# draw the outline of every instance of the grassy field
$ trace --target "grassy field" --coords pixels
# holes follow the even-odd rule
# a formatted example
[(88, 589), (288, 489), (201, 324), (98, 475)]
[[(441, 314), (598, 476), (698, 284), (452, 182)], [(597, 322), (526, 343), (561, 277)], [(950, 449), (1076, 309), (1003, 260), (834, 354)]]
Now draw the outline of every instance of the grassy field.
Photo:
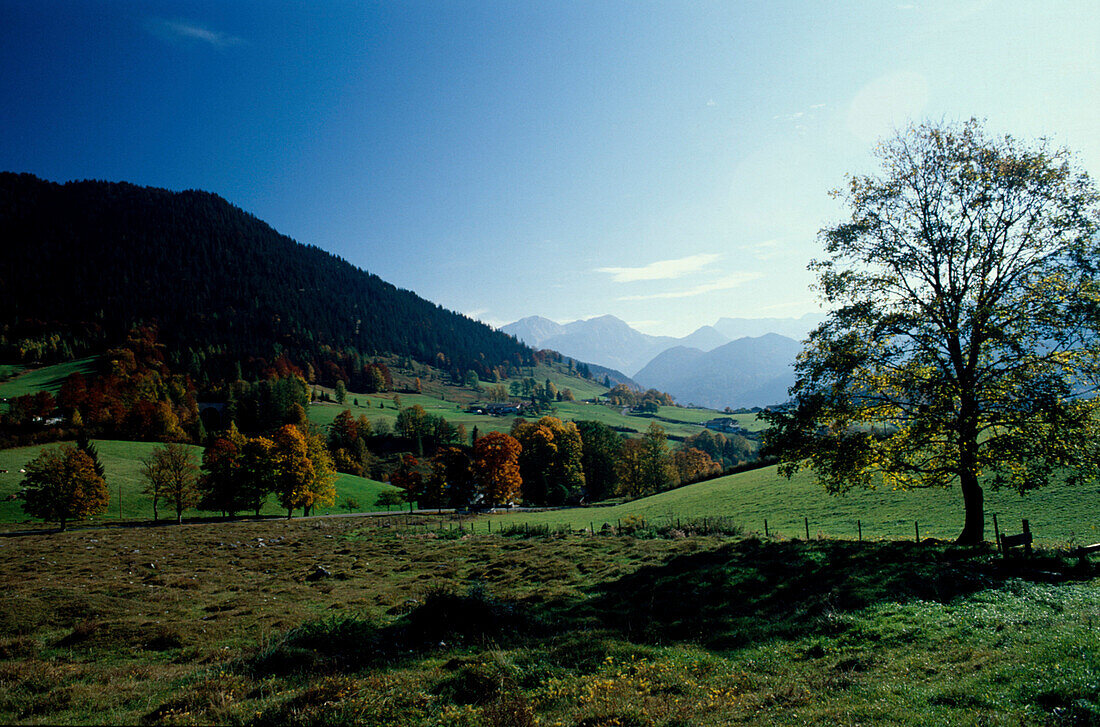
[[(110, 505), (105, 513), (94, 519), (98, 522), (115, 522), (153, 519), (152, 501), (142, 491), (144, 484), (140, 474), (142, 459), (148, 457), (152, 449), (160, 445), (153, 443), (104, 440), (96, 440), (95, 444), (104, 468), (110, 492)], [(19, 491), (23, 475), (18, 471), (39, 453), (41, 446), (0, 450), (0, 470), (8, 470), (0, 475), (0, 523), (21, 523), (31, 520), (23, 511), (18, 500), (9, 500), (8, 497)], [(336, 482), (337, 498), (332, 506), (319, 509), (318, 514), (347, 512), (343, 505), (349, 497), (355, 499), (359, 506), (356, 511), (375, 511), (374, 502), (382, 491), (396, 489), (385, 483), (340, 473)], [(269, 515), (285, 514), (272, 496), (261, 513)], [(197, 461), (201, 461), (201, 447), (192, 447)], [(190, 510), (188, 516), (211, 515)], [(166, 508), (162, 508), (162, 517), (166, 516)]]
[[(480, 518), (479, 523), (491, 520), (494, 528), (518, 523), (583, 530), (632, 518), (663, 524), (721, 518), (749, 532), (764, 533), (764, 520), (768, 522), (769, 534), (787, 538), (804, 538), (807, 518), (811, 537), (856, 539), (861, 525), (863, 539), (913, 539), (917, 523), (921, 538), (954, 539), (962, 525), (961, 497), (956, 489), (917, 492), (857, 491), (838, 497), (828, 495), (805, 473), (789, 480), (778, 476), (773, 466), (689, 486), (615, 506), (536, 512), (498, 513)], [(1024, 497), (1009, 491), (987, 491), (986, 498), (988, 539), (993, 540), (992, 514), (996, 513), (1001, 527), (1019, 533), (1021, 519), (1028, 518), (1038, 540), (1049, 544), (1100, 542), (1100, 485), (1073, 486), (1057, 483)], [(142, 494), (141, 461), (157, 444), (102, 440), (96, 442), (111, 490), (111, 502), (107, 512), (96, 519), (102, 522), (119, 521), (119, 488), (121, 488), (122, 521), (152, 519), (152, 508), (147, 496)], [(5, 499), (19, 490), (20, 468), (37, 454), (39, 446), (0, 451), (0, 487), (0, 523), (20, 523), (28, 520), (18, 501)], [(370, 511), (379, 494), (391, 485), (342, 473), (337, 479), (337, 501), (317, 514), (347, 511), (342, 507), (349, 497), (357, 502), (357, 511)], [(281, 515), (278, 504), (271, 498), (263, 514)], [(195, 446), (196, 457), (201, 458), (201, 449)]]
[[(552, 415), (566, 421), (594, 420), (613, 427), (625, 428), (634, 432), (644, 432), (654, 420), (670, 435), (683, 438), (702, 432), (701, 423), (720, 415), (717, 411), (663, 407), (656, 418), (622, 413), (622, 407), (577, 402), (556, 402)], [(428, 412), (442, 417), (455, 426), (462, 424), (470, 433), (475, 425), (480, 432), (499, 431), (508, 433), (516, 417), (512, 416), (498, 417), (465, 413), (467, 405), (425, 394), (398, 394), (401, 408), (420, 405)], [(397, 416), (393, 394), (372, 395), (349, 393), (344, 405), (328, 402), (316, 402), (309, 407), (309, 419), (315, 423), (327, 426), (341, 410), (350, 409), (354, 416), (365, 415), (373, 422), (384, 421), (393, 426)], [(751, 415), (734, 416), (749, 430), (758, 430), (763, 426)], [(528, 414), (527, 419), (538, 418)]]
[(6, 596), (0, 615), (0, 722), (34, 724), (473, 725), (672, 726), (849, 724), (940, 725), (1096, 724), (1100, 718), (1100, 580), (1051, 554), (1028, 564), (1004, 561), (988, 550), (907, 543), (799, 542), (711, 537), (638, 538), (622, 536), (509, 537), (401, 527), (402, 520), (335, 518), (100, 530), (0, 538), (0, 581)]
[(0, 364), (0, 382), (4, 381), (25, 370), (25, 366), (18, 364)]
[(6, 366), (0, 369), (0, 379), (4, 379), (3, 375), (5, 371), (16, 374), (6, 380), (0, 380), (0, 399), (11, 398), (40, 391), (48, 391), (53, 394), (57, 393), (65, 379), (73, 373), (90, 373), (94, 368), (95, 357), (65, 363), (27, 370), (17, 366)]
[[(904, 492), (886, 490), (854, 491), (842, 496), (830, 496), (804, 472), (789, 480), (778, 475), (774, 466), (703, 482), (616, 506), (555, 511), (504, 513), (485, 517), (498, 525), (520, 522), (553, 527), (568, 526), (574, 529), (597, 528), (631, 517), (664, 523), (709, 518), (726, 518), (747, 530), (763, 534), (766, 519), (770, 533), (789, 538), (805, 538), (805, 518), (809, 518), (810, 537), (857, 539), (860, 521), (864, 539), (913, 539), (917, 522), (921, 538), (955, 538), (962, 529), (962, 500), (957, 489)], [(1100, 541), (1100, 485), (1095, 484), (1072, 487), (1061, 482), (1023, 497), (1011, 491), (986, 491), (987, 537), (993, 539), (992, 515), (996, 512), (1000, 525), (1015, 534), (1020, 531), (1022, 518), (1028, 518), (1036, 538), (1051, 543), (1091, 543)]]

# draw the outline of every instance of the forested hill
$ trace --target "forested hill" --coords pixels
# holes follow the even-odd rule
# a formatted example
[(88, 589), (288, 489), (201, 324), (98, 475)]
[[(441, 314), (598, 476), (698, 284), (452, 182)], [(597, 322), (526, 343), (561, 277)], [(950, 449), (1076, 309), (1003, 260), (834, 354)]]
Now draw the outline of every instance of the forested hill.
[(61, 331), (74, 348), (90, 348), (97, 341), (111, 344), (137, 323), (156, 323), (160, 340), (172, 351), (223, 358), (289, 356), (300, 361), (315, 357), (318, 351), (352, 348), (365, 355), (390, 353), (414, 358), (449, 370), (477, 370), (483, 377), (492, 366), (529, 362), (532, 351), (505, 334), (398, 288), (318, 248), (296, 242), (214, 194), (198, 191), (175, 192), (120, 183), (89, 181), (56, 184), (25, 174), (0, 173), (0, 236), (5, 250), (0, 258), (0, 332), (9, 351), (16, 341)]

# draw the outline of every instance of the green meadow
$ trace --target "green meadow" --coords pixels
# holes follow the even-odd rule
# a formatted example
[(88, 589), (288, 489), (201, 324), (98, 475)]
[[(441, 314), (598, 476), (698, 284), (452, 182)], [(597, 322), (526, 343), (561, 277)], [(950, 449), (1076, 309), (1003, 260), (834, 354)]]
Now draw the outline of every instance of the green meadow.
[(1094, 725), (1100, 722), (1100, 580), (1068, 559), (1046, 551), (1030, 562), (1002, 559), (991, 549), (900, 542), (804, 541), (715, 536), (511, 535), (440, 530), (402, 517), (244, 521), (28, 534), (0, 539), (0, 582), (6, 605), (0, 612), (0, 723), (97, 724), (356, 725), (490, 727), (718, 727), (730, 725)]
[(65, 379), (73, 373), (88, 373), (94, 370), (95, 358), (91, 357), (65, 363), (31, 369), (16, 365), (0, 366), (0, 399), (9, 398), (46, 391), (56, 395)]
[[(805, 472), (788, 479), (778, 476), (775, 465), (687, 486), (615, 506), (532, 512), (506, 512), (484, 517), (496, 527), (525, 523), (553, 528), (568, 527), (575, 530), (613, 526), (629, 517), (663, 525), (720, 518), (747, 531), (763, 535), (766, 521), (769, 535), (785, 538), (804, 538), (808, 519), (811, 538), (858, 539), (861, 530), (863, 539), (915, 539), (918, 527), (920, 538), (954, 539), (962, 529), (962, 499), (957, 489), (911, 491), (857, 490), (838, 496), (829, 495)], [(1038, 541), (1050, 543), (1091, 543), (1100, 541), (1100, 484), (1072, 486), (1059, 482), (1025, 496), (1004, 489), (986, 491), (987, 537), (992, 542), (994, 513), (1001, 527), (1012, 533), (1020, 532), (1022, 519), (1027, 518)]]
[[(110, 504), (106, 512), (94, 518), (93, 522), (105, 523), (150, 520), (154, 517), (150, 497), (143, 493), (144, 483), (140, 473), (142, 462), (159, 443), (106, 440), (95, 440), (110, 492)], [(36, 522), (24, 513), (18, 499), (8, 499), (20, 491), (23, 476), (19, 470), (39, 453), (42, 447), (35, 446), (0, 450), (0, 470), (8, 470), (0, 473), (0, 523)], [(329, 514), (349, 511), (343, 506), (350, 498), (357, 503), (356, 511), (373, 511), (375, 501), (382, 491), (397, 489), (389, 484), (341, 473), (336, 480), (337, 497), (332, 506), (319, 508), (316, 514)], [(286, 515), (272, 495), (260, 513), (266, 515)], [(197, 462), (201, 462), (202, 447), (191, 446)], [(190, 509), (184, 517), (212, 515)], [(168, 507), (161, 507), (161, 517), (169, 517)]]

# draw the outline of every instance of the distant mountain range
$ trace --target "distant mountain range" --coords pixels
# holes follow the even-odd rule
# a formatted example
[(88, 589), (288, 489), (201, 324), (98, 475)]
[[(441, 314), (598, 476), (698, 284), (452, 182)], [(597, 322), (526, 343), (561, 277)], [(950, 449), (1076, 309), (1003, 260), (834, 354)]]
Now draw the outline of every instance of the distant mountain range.
[(792, 365), (803, 345), (794, 339), (773, 333), (757, 337), (743, 337), (706, 352), (696, 348), (677, 346), (662, 352), (633, 377), (642, 386), (668, 392), (680, 403), (690, 403), (714, 408), (763, 406), (787, 401), (787, 390), (795, 381)]
[(533, 348), (549, 348), (571, 357), (624, 371), (643, 388), (655, 388), (670, 393), (681, 403), (692, 403), (714, 407), (762, 406), (786, 400), (786, 389), (794, 382), (791, 366), (801, 346), (799, 342), (824, 318), (818, 314), (809, 314), (799, 318), (721, 318), (712, 326), (704, 326), (681, 338), (643, 334), (616, 317), (608, 315), (561, 324), (539, 316), (530, 316), (500, 328)]

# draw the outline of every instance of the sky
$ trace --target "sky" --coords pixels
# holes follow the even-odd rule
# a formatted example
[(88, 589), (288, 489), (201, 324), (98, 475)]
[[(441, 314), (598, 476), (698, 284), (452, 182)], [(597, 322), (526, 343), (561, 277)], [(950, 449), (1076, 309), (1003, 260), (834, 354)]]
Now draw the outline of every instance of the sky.
[(427, 299), (497, 326), (534, 314), (563, 322), (611, 313), (649, 334), (682, 336), (721, 317), (794, 317), (820, 310), (806, 263), (822, 254), (817, 231), (844, 218), (845, 208), (828, 193), (844, 185), (845, 175), (875, 172), (874, 143), (913, 122), (983, 118), (990, 133), (1049, 139), (1076, 152), (1083, 169), (1100, 176), (1100, 5), (1097, 1), (781, 2), (492, 1), (292, 2), (282, 0), (211, 2), (0, 0), (0, 170), (31, 173), (49, 180), (97, 179), (216, 193), (302, 243), (314, 244)]

